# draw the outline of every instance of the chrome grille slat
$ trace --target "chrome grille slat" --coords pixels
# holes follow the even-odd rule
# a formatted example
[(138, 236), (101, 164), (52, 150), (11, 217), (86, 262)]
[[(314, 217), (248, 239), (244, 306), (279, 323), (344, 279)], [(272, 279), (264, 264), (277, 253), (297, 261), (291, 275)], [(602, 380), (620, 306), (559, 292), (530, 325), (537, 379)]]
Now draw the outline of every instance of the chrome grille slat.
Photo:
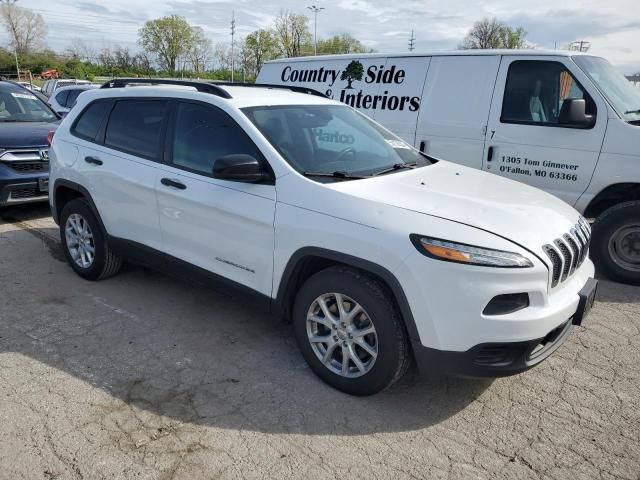
[(554, 239), (552, 243), (544, 245), (542, 248), (551, 262), (550, 274), (551, 276), (551, 288), (554, 288), (571, 277), (587, 258), (591, 234), (591, 229), (587, 222), (581, 217), (576, 225), (567, 233), (558, 238)]

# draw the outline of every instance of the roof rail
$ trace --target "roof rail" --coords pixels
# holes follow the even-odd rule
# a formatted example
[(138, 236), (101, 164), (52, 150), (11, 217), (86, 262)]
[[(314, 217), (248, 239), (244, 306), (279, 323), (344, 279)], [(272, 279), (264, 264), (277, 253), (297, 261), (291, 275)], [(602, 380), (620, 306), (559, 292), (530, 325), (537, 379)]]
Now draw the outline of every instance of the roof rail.
[(281, 85), (276, 84), (254, 83), (227, 82), (223, 81), (219, 82), (214, 80), (213, 84), (226, 86), (249, 87), (265, 88), (280, 89), (289, 90), (297, 93), (301, 93), (328, 98), (325, 94), (317, 90), (306, 87), (299, 86)]
[(147, 85), (163, 85), (186, 86), (195, 88), (197, 91), (211, 94), (228, 99), (233, 98), (228, 92), (212, 83), (198, 81), (163, 79), (133, 78), (119, 78), (107, 82), (100, 87), (103, 88), (122, 88), (132, 84)]

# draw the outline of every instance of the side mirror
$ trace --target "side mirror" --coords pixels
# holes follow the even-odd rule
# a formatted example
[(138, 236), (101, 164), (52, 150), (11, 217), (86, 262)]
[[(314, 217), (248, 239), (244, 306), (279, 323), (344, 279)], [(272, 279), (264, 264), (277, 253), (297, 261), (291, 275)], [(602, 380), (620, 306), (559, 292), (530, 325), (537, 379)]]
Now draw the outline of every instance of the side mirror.
[(258, 160), (253, 156), (246, 154), (231, 154), (216, 159), (213, 165), (213, 177), (217, 179), (239, 182), (250, 183), (257, 183), (272, 180), (272, 176), (266, 172)]
[(595, 116), (586, 114), (586, 99), (567, 98), (563, 102), (558, 119), (560, 125), (574, 126), (580, 128), (589, 128), (595, 124)]

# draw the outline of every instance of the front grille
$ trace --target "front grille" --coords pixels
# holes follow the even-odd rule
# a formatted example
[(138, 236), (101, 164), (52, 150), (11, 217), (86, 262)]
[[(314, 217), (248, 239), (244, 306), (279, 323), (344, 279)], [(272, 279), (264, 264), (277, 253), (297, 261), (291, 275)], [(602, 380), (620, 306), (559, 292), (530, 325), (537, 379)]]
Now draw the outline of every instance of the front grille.
[(22, 173), (30, 173), (49, 172), (49, 166), (48, 162), (1, 162), (10, 168), (15, 171)]
[(588, 223), (581, 217), (578, 223), (567, 233), (560, 238), (555, 239), (552, 244), (543, 245), (543, 249), (551, 261), (551, 287), (554, 288), (569, 278), (582, 264), (587, 256), (590, 243), (591, 229)]
[(11, 190), (11, 200), (25, 199), (39, 197), (43, 195), (37, 188), (25, 188), (21, 189)]

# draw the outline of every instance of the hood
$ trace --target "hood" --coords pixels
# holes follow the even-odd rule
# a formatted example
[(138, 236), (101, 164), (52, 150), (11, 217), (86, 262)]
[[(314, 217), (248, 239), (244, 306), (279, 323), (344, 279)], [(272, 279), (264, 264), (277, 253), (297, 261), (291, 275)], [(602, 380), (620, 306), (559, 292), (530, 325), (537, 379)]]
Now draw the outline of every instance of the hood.
[[(484, 172), (444, 161), (419, 169), (390, 174), (364, 181), (341, 182), (333, 184), (337, 190), (373, 201), (420, 213), (439, 217), (472, 226), (498, 235), (516, 243), (538, 255), (542, 255), (542, 246), (570, 231), (579, 220), (579, 212), (556, 197), (524, 184)], [(426, 235), (431, 232), (414, 232)], [(461, 241), (465, 239), (451, 239)]]
[(4, 123), (0, 122), (0, 149), (40, 147), (47, 146), (47, 139), (48, 133), (58, 127), (60, 122), (26, 122)]

